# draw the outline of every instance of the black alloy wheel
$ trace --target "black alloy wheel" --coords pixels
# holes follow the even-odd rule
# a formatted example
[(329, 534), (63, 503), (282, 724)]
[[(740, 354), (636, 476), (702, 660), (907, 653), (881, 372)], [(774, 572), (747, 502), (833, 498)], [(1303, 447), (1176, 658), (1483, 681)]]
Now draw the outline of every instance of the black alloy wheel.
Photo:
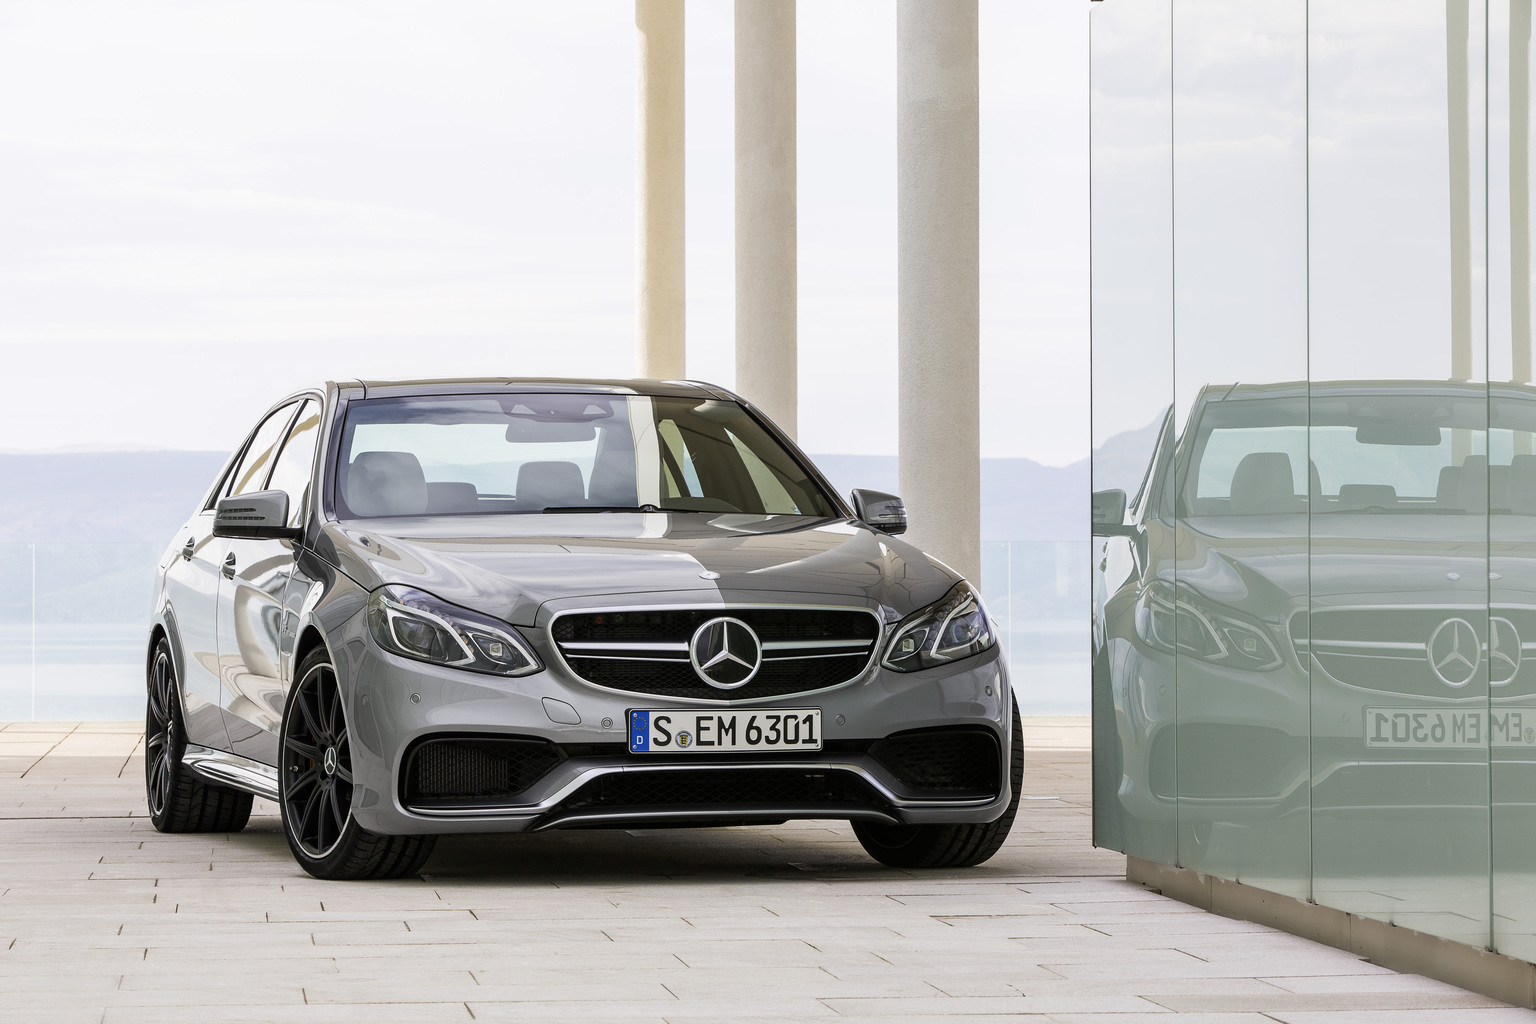
[(252, 795), (201, 780), (181, 762), (186, 749), (186, 735), (181, 710), (180, 691), (168, 641), (162, 637), (156, 646), (148, 668), (145, 737), (146, 800), (152, 824), (162, 833), (238, 832), (248, 823), (253, 801)]
[(294, 812), (290, 828), (293, 839), (310, 858), (324, 858), (335, 846), (349, 819), (353, 788), (349, 743), (340, 690), (330, 664), (315, 665), (298, 685), (288, 713), (296, 719), (286, 731), (283, 746), (284, 808)]
[(1011, 800), (1005, 812), (995, 821), (985, 823), (894, 825), (857, 821), (852, 823), (855, 835), (868, 854), (881, 863), (897, 868), (918, 869), (969, 867), (985, 862), (999, 850), (1006, 839), (1016, 815), (1021, 796), (1024, 755), (1021, 718), (1015, 702), (1012, 708), (1012, 738), (1010, 757)]
[(280, 766), (281, 811), (285, 834), (296, 860), (310, 874), (322, 879), (347, 880), (400, 877), (418, 872), (436, 843), (433, 836), (382, 836), (363, 829), (351, 815), (354, 790), (353, 759), (344, 695), (326, 649), (317, 647), (302, 660), (282, 724)]

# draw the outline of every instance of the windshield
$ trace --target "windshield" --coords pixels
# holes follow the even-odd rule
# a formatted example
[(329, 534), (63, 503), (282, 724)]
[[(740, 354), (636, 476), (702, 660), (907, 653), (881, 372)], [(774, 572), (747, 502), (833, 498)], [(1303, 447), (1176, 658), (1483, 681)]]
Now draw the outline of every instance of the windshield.
[(1200, 417), (1180, 495), (1182, 514), (1190, 516), (1313, 513), (1480, 515), (1495, 512), (1536, 516), (1536, 465), (1531, 402), (1428, 393), (1340, 394), (1211, 403)]
[(668, 511), (838, 517), (836, 504), (809, 476), (793, 456), (736, 402), (685, 398), (538, 393), (371, 399), (349, 403), (341, 441), (335, 500), (342, 518), (564, 512)]

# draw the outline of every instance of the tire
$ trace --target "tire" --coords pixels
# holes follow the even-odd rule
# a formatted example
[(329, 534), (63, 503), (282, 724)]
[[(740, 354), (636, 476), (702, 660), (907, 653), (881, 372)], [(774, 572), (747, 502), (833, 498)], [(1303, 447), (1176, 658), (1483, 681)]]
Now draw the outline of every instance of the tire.
[(1010, 830), (1017, 812), (1022, 786), (1024, 752), (1020, 714), (1015, 702), (1012, 709), (1012, 732), (1010, 777), (1012, 794), (1009, 805), (1001, 817), (989, 823), (894, 825), (853, 821), (855, 835), (867, 853), (876, 860), (891, 867), (914, 869), (952, 868), (975, 866), (986, 861), (1000, 849)]
[(251, 794), (203, 781), (182, 763), (187, 744), (179, 687), (168, 641), (162, 637), (155, 647), (148, 670), (145, 739), (146, 800), (152, 825), (162, 833), (239, 832), (249, 821), (253, 800)]
[(280, 805), (285, 836), (296, 861), (311, 876), (329, 880), (395, 879), (417, 873), (432, 851), (436, 836), (388, 836), (375, 834), (359, 826), (351, 812), (354, 787), (345, 701), (327, 651), (321, 646), (302, 660), (287, 702), (280, 737)]

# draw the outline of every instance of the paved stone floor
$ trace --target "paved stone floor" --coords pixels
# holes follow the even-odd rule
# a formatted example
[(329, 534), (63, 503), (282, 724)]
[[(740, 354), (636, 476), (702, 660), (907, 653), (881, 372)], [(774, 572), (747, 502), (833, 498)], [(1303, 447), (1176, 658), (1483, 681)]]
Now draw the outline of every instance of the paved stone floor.
[(867, 859), (841, 822), (683, 831), (581, 832), (444, 839), (419, 879), (377, 883), (325, 883), (302, 874), (289, 857), (272, 804), (260, 803), (247, 831), (231, 836), (162, 836), (144, 818), (139, 730), (135, 724), (0, 724), (0, 1022), (392, 1022), (493, 1020), (614, 1022), (1025, 1019), (1033, 1021), (1335, 1024), (1536, 1021), (1536, 1015), (1260, 926), (1211, 916), (1123, 881), (1124, 859), (1089, 846), (1089, 762), (1085, 719), (1034, 719), (1027, 726), (1026, 794), (1011, 841), (991, 863), (965, 871), (921, 873), (886, 870)]

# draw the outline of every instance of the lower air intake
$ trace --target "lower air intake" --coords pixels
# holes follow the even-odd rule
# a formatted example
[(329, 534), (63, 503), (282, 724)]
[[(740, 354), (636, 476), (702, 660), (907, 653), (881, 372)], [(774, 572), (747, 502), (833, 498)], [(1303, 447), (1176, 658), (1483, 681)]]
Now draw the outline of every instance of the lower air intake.
[(851, 811), (884, 810), (888, 805), (869, 785), (853, 773), (834, 769), (688, 769), (684, 770), (616, 773), (596, 778), (555, 807), (555, 817), (598, 811), (649, 813), (696, 810), (758, 812), (791, 811), (802, 817), (808, 812), (825, 812), (828, 817)]
[(424, 739), (411, 749), (406, 758), (403, 801), (408, 808), (427, 810), (494, 804), (518, 797), (566, 759), (560, 747), (543, 740), (529, 738), (453, 737)]
[(996, 795), (999, 791), (1001, 763), (998, 741), (990, 730), (978, 728), (942, 728), (899, 733), (877, 741), (869, 749), (870, 756), (908, 788), (915, 791), (941, 792), (952, 795), (964, 792), (981, 795)]

